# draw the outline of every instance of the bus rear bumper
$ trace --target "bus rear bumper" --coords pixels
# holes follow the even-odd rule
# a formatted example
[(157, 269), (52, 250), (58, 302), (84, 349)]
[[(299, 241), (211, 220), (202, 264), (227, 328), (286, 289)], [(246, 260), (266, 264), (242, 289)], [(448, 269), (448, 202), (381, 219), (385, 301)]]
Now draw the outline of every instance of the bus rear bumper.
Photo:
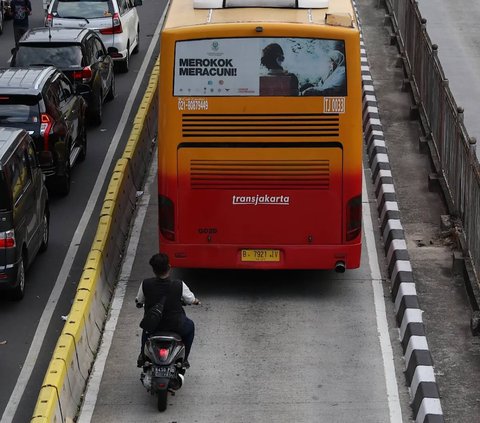
[[(172, 266), (182, 268), (254, 269), (294, 269), (327, 270), (334, 269), (342, 262), (346, 269), (354, 269), (360, 267), (361, 243), (355, 244), (336, 246), (297, 246), (279, 247), (262, 245), (241, 247), (230, 245), (199, 245), (163, 244), (160, 248), (160, 252), (168, 253)], [(260, 256), (256, 259), (250, 257), (246, 260), (244, 250), (269, 251), (279, 251), (278, 256), (264, 258)]]

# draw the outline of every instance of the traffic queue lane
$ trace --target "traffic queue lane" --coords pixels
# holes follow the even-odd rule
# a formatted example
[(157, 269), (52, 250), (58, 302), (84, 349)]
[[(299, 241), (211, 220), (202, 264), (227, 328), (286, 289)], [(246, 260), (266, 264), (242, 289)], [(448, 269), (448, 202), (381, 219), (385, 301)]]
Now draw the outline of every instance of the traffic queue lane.
[[(1, 373), (0, 396), (0, 414), (3, 422), (24, 422), (30, 420), (53, 349), (64, 324), (64, 318), (68, 315), (72, 301), (96, 228), (99, 209), (113, 164), (123, 151), (131, 124), (148, 80), (141, 80), (135, 96), (131, 96), (132, 88), (145, 57), (148, 46), (164, 8), (147, 0), (138, 10), (142, 27), (140, 54), (132, 56), (130, 73), (116, 75), (116, 98), (104, 106), (104, 119), (101, 127), (88, 127), (88, 149), (86, 161), (72, 170), (72, 190), (68, 197), (62, 198), (52, 195), (50, 199), (51, 217), (49, 249), (37, 258), (27, 274), (26, 295), (20, 303), (12, 302), (4, 295), (0, 295), (0, 337)], [(0, 37), (0, 65), (8, 68), (13, 39), (12, 22), (6, 20), (3, 33)], [(43, 25), (43, 11), (35, 6), (30, 19), (30, 28)], [(146, 59), (150, 72), (156, 56), (154, 52)], [(130, 113), (121, 120), (122, 112), (130, 108)], [(26, 360), (29, 351), (31, 357)]]

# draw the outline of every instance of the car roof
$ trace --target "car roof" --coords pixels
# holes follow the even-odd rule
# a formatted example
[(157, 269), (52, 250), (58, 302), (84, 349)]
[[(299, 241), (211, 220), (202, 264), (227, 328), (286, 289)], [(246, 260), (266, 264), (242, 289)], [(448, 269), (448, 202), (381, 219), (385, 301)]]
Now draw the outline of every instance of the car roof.
[(61, 28), (37, 27), (31, 29), (24, 34), (19, 43), (21, 44), (25, 43), (40, 42), (56, 42), (81, 43), (83, 38), (90, 33), (95, 34), (95, 32), (87, 28)]
[(5, 155), (11, 148), (13, 144), (13, 141), (17, 140), (17, 139), (21, 134), (25, 134), (25, 130), (18, 128), (0, 127), (0, 162), (3, 162), (4, 158), (8, 158), (11, 154)]
[(59, 72), (54, 66), (49, 66), (47, 67), (10, 68), (0, 69), (0, 94), (17, 94), (36, 95), (41, 91), (46, 80), (54, 73)]

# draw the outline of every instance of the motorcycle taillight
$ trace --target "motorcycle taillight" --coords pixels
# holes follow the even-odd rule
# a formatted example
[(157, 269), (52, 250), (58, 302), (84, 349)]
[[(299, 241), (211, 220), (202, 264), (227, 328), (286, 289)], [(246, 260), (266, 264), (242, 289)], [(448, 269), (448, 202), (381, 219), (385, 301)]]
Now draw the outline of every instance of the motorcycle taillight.
[(158, 352), (159, 356), (161, 361), (166, 361), (168, 357), (169, 353), (169, 349), (167, 348), (160, 348)]

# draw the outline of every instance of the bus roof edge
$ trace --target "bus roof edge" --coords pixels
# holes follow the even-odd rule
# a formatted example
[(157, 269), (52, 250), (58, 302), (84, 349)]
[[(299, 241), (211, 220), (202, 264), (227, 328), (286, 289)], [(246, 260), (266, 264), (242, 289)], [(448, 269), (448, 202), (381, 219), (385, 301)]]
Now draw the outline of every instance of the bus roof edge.
[(226, 8), (249, 7), (282, 8), (317, 9), (329, 8), (329, 0), (194, 0), (194, 9), (219, 9)]

